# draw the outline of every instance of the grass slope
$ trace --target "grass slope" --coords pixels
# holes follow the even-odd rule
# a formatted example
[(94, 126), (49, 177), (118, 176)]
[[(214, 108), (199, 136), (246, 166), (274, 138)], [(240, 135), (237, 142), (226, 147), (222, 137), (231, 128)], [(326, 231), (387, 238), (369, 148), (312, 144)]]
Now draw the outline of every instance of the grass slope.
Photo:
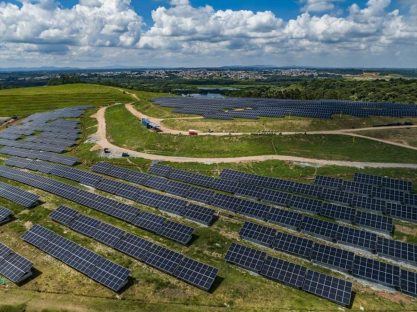
[(272, 131), (276, 132), (299, 131), (311, 131), (332, 130), (371, 127), (375, 125), (397, 123), (411, 122), (417, 125), (417, 118), (401, 118), (381, 117), (359, 118), (348, 116), (335, 116), (331, 119), (316, 119), (296, 117), (272, 118), (248, 119), (223, 120), (201, 119), (181, 119), (177, 120), (173, 119), (166, 120), (162, 122), (167, 127), (184, 131), (188, 131), (188, 129), (196, 129), (203, 132), (207, 132), (210, 129), (215, 132), (251, 132)]
[(165, 155), (200, 157), (228, 157), (278, 154), (296, 156), (327, 159), (384, 162), (417, 162), (417, 154), (413, 151), (363, 139), (354, 139), (345, 136), (331, 135), (305, 135), (287, 136), (265, 135), (254, 135), (237, 137), (229, 136), (225, 137), (197, 136), (167, 135), (151, 132), (139, 124), (138, 120), (127, 111), (124, 106), (120, 105), (109, 108), (106, 113), (107, 129), (109, 138), (114, 144), (140, 151)]
[(26, 88), (10, 89), (0, 90), (0, 116), (4, 117), (13, 115), (26, 116), (34, 113), (72, 106), (88, 104), (97, 106), (111, 104), (115, 102), (132, 102), (132, 97), (116, 89), (106, 86), (83, 84), (71, 84), (69, 85)]

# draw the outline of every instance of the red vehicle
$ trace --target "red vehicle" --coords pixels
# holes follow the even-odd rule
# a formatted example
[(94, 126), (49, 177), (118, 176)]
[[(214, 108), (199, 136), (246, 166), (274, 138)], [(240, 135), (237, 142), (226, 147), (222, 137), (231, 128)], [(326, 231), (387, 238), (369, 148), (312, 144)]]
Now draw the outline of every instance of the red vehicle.
[(198, 133), (196, 130), (191, 130), (191, 128), (188, 132), (190, 136), (194, 136), (199, 134)]

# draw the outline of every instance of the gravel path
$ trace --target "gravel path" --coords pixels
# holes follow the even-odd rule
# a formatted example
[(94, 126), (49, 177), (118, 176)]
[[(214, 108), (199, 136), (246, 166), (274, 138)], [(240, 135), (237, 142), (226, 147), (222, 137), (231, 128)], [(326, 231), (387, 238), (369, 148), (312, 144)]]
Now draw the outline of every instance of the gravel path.
[[(259, 162), (269, 160), (277, 160), (293, 162), (319, 166), (324, 166), (329, 165), (362, 168), (402, 168), (417, 169), (417, 164), (395, 163), (356, 162), (350, 161), (327, 160), (281, 155), (268, 155), (239, 157), (217, 158), (180, 157), (176, 156), (169, 156), (153, 154), (135, 151), (117, 146), (108, 141), (107, 136), (105, 114), (107, 107), (101, 107), (93, 117), (96, 118), (98, 122), (97, 132), (89, 139), (97, 145), (91, 149), (95, 150), (107, 148), (111, 151), (111, 157), (121, 157), (121, 153), (127, 153), (131, 156), (156, 161), (164, 161), (186, 163), (191, 163), (189, 162), (210, 164), (217, 163), (230, 163), (253, 162)], [(335, 134), (340, 134), (344, 132), (339, 131)]]

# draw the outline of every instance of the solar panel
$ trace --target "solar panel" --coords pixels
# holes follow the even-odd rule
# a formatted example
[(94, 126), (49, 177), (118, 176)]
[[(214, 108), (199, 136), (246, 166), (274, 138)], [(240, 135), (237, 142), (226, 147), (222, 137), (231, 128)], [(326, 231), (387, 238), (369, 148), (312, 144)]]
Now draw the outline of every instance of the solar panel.
[(304, 267), (284, 261), (283, 260), (267, 256), (261, 270), (260, 274), (270, 279), (286, 284), (290, 286), (298, 289), (302, 289), (304, 283), (305, 275), (307, 270)]
[(313, 241), (306, 239), (293, 235), (288, 234), (281, 232), (277, 232), (275, 239), (272, 244), (272, 248), (276, 250), (282, 251), (303, 258), (310, 259), (310, 255), (311, 249), (313, 245)]
[(5, 245), (0, 242), (0, 274), (8, 279), (13, 282), (18, 284), (22, 282), (28, 278), (32, 275), (32, 264), (30, 261), (16, 253)]
[(225, 257), (226, 261), (244, 268), (257, 273), (261, 270), (266, 257), (266, 253), (253, 249), (234, 243), (232, 243)]
[(340, 233), (339, 242), (344, 244), (349, 245), (373, 252), (376, 252), (377, 236), (376, 234), (361, 230), (345, 227), (340, 227)]
[(385, 232), (391, 234), (393, 233), (394, 227), (392, 218), (384, 216), (368, 213), (360, 211), (357, 211), (354, 220), (354, 224), (355, 224), (379, 231)]
[(11, 220), (12, 216), (13, 216), (13, 212), (6, 208), (0, 206), (0, 225), (5, 223)]
[(304, 217), (301, 223), (300, 227), (302, 232), (308, 233), (313, 235), (336, 242), (338, 241), (341, 235), (339, 225), (332, 223), (309, 217)]
[(255, 243), (270, 247), (274, 241), (276, 236), (277, 232), (276, 230), (271, 228), (250, 222), (245, 222), (242, 228), (239, 233), (240, 237), (243, 239), (255, 242)]
[(39, 202), (39, 196), (36, 195), (29, 192), (3, 182), (0, 182), (0, 197), (4, 198), (15, 203), (20, 205), (26, 208), (30, 208), (36, 206)]
[(354, 262), (352, 270), (352, 274), (355, 276), (388, 286), (396, 288), (400, 286), (399, 282), (400, 272), (400, 268), (396, 266), (371, 259), (359, 256), (355, 256)]
[(47, 229), (39, 225), (35, 225), (23, 235), (22, 239), (54, 257), (89, 277), (114, 291), (119, 291), (127, 284), (130, 271), (127, 269), (110, 261), (95, 253), (70, 241)]
[(303, 215), (300, 215), (302, 214), (296, 212), (279, 209), (271, 209), (266, 219), (269, 222), (274, 223), (279, 225), (283, 225), (289, 228), (298, 229), (300, 226), (303, 220)]
[(337, 248), (332, 247), (320, 244), (314, 244), (311, 249), (311, 260), (314, 262), (323, 264), (349, 273), (352, 268), (355, 254), (351, 252)]
[(377, 248), (376, 248), (378, 255), (384, 256), (392, 259), (405, 261), (405, 262), (413, 264), (417, 264), (417, 245), (407, 243), (381, 237), (378, 237), (377, 244)]
[(401, 270), (400, 283), (400, 287), (401, 291), (405, 293), (413, 296), (417, 296), (417, 273), (404, 270)]
[(158, 231), (157, 233), (162, 236), (163, 236), (180, 243), (184, 245), (186, 245), (190, 242), (192, 238), (193, 228), (192, 228), (188, 226), (173, 222), (169, 220), (165, 220), (165, 221), (162, 226)]
[(63, 206), (61, 206), (56, 209), (50, 214), (51, 219), (60, 223), (64, 225), (70, 225), (72, 221), (76, 219), (79, 215), (80, 214), (76, 211), (70, 208)]
[[(193, 228), (168, 220), (165, 218), (148, 213), (143, 212), (139, 209), (93, 193), (85, 191), (67, 184), (48, 178), (6, 167), (0, 165), (0, 176), (20, 182), (43, 190), (62, 197), (88, 207), (99, 211), (160, 235), (174, 240), (178, 242), (184, 242), (188, 243), (192, 237)], [(163, 227), (160, 226), (164, 223)]]
[(216, 278), (218, 271), (218, 269), (196, 261), (190, 258), (184, 257), (175, 271), (174, 276), (207, 291), (210, 290)]
[(354, 176), (354, 181), (361, 182), (361, 183), (377, 185), (383, 187), (389, 188), (406, 191), (411, 191), (413, 187), (411, 182), (409, 181), (402, 180), (385, 177), (378, 176), (360, 173), (356, 173)]
[[(78, 213), (76, 219), (68, 225), (71, 229), (95, 239), (100, 242), (161, 270), (197, 287), (208, 291), (212, 286), (216, 278), (218, 270), (215, 268), (186, 257), (176, 252), (150, 242), (132, 234), (125, 232), (118, 228), (87, 216), (79, 214)], [(76, 214), (75, 210), (65, 207), (60, 207), (49, 216), (54, 220), (61, 223), (59, 219), (55, 219), (55, 217), (63, 214), (63, 212)], [(87, 228), (94, 224), (95, 231)], [(85, 227), (77, 226), (84, 223)]]
[(304, 290), (311, 293), (334, 302), (338, 304), (346, 307), (350, 306), (352, 299), (352, 283), (350, 282), (333, 277), (317, 272), (307, 270), (303, 287), (303, 291)]

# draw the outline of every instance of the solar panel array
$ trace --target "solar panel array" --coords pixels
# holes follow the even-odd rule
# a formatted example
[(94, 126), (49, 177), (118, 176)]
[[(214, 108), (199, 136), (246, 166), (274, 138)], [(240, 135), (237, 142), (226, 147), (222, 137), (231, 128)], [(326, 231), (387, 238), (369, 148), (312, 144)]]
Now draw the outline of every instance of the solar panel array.
[[(237, 179), (228, 178), (226, 179), (219, 179), (175, 169), (157, 164), (151, 167), (150, 172), (157, 174), (163, 170), (166, 177), (188, 183), (191, 183), (225, 192), (227, 192), (241, 196), (245, 196), (272, 203), (277, 205), (315, 214), (337, 220), (346, 221), (355, 225), (373, 230), (391, 234), (394, 228), (392, 218), (388, 216), (376, 215), (372, 212), (364, 212), (352, 207), (348, 207), (311, 198), (298, 195), (259, 187), (256, 182), (243, 184), (240, 184)], [(308, 185), (308, 193), (312, 192), (316, 193), (322, 191), (315, 186)]]
[(88, 249), (81, 246), (65, 238), (46, 228), (35, 224), (32, 228), (23, 234), (22, 239), (26, 242), (36, 247), (46, 253), (59, 260), (90, 278), (116, 292), (120, 291), (127, 285), (130, 271), (122, 266), (114, 263)]
[[(385, 263), (378, 260), (372, 259), (357, 255), (353, 252), (339, 248), (317, 243), (311, 240), (286, 233), (264, 226), (246, 221), (239, 234), (242, 239), (257, 243), (275, 250), (287, 253), (340, 271), (345, 272), (357, 277), (366, 279), (374, 282), (381, 283), (394, 288), (398, 288), (401, 286), (398, 282), (393, 284), (391, 276), (391, 284), (386, 281), (389, 270), (397, 272), (397, 279), (401, 270), (399, 266), (397, 266)], [(380, 238), (379, 246), (377, 245), (378, 254), (383, 256), (390, 255), (397, 255), (395, 259), (405, 261), (412, 264), (417, 265), (417, 245), (410, 244), (397, 241), (395, 247), (390, 245), (391, 240)], [(377, 271), (369, 274), (369, 270)], [(391, 247), (396, 250), (386, 250)], [(417, 297), (417, 291), (413, 294)]]
[[(371, 185), (357, 181), (346, 181), (330, 177), (317, 177), (314, 185), (307, 184), (275, 178), (260, 176), (227, 169), (222, 171), (221, 179), (231, 181), (237, 186), (232, 192), (238, 194), (244, 193), (241, 189), (245, 190), (250, 189), (256, 189), (257, 194), (257, 198), (293, 208), (305, 207), (315, 213), (320, 213), (325, 201), (334, 205), (351, 207), (360, 210), (366, 210), (373, 214), (383, 214), (387, 217), (379, 220), (384, 224), (380, 224), (382, 232), (389, 228), (392, 221), (390, 218), (394, 218), (417, 223), (417, 215), (412, 212), (417, 210), (417, 206), (414, 203), (416, 195), (409, 192), (386, 188), (385, 186)], [(303, 194), (301, 196), (293, 194), (286, 200), (282, 202), (283, 194), (282, 192)], [(305, 196), (319, 198), (320, 200), (309, 198), (309, 205), (300, 204), (299, 201), (306, 201)], [(338, 209), (344, 209), (342, 214), (337, 214), (337, 217), (344, 215), (348, 212), (347, 208), (339, 208), (332, 206)], [(368, 214), (365, 219), (376, 218)], [(364, 220), (363, 226), (369, 226), (368, 222)], [(401, 181), (405, 183), (410, 186), (410, 182)], [(356, 223), (355, 217), (351, 222)], [(277, 201), (275, 198), (281, 198)]]
[(3, 154), (25, 158), (43, 160), (51, 162), (56, 163), (73, 166), (74, 165), (80, 163), (79, 159), (75, 157), (61, 155), (55, 153), (31, 150), (21, 149), (9, 147), (0, 148), (0, 154)]
[(13, 212), (6, 208), (0, 206), (0, 225), (5, 223), (11, 220), (12, 216), (13, 216)]
[(37, 188), (85, 206), (96, 210), (134, 225), (138, 227), (183, 244), (188, 244), (192, 238), (193, 228), (174, 222), (163, 217), (142, 211), (135, 207), (125, 204), (116, 201), (72, 186), (52, 179), (4, 166), (0, 166), (0, 176), (12, 180)]
[(33, 265), (30, 261), (16, 253), (5, 245), (0, 242), (0, 274), (16, 284), (22, 283), (24, 281), (32, 275), (32, 269)]
[(76, 231), (92, 238), (104, 244), (167, 273), (195, 286), (208, 291), (210, 290), (217, 276), (218, 269), (184, 256), (181, 254), (151, 242), (140, 237), (123, 231), (118, 228), (81, 214), (70, 208), (62, 206), (54, 211), (50, 216), (53, 220), (62, 224)]
[(349, 307), (352, 301), (352, 283), (347, 281), (324, 274), (312, 271), (302, 266), (293, 263), (269, 256), (264, 252), (234, 243), (232, 243), (224, 259), (231, 263), (259, 274), (274, 281), (282, 283), (295, 288), (303, 290), (336, 303), (345, 307)]
[(8, 200), (13, 202), (26, 208), (31, 208), (39, 204), (39, 196), (36, 195), (29, 192), (3, 182), (0, 182), (0, 197)]
[[(83, 184), (91, 186), (97, 189), (117, 195), (137, 202), (149, 206), (159, 209), (162, 211), (181, 216), (185, 218), (205, 225), (209, 225), (213, 222), (215, 217), (212, 209), (197, 205), (190, 205), (187, 201), (159, 194), (142, 189), (137, 188), (128, 184), (104, 178), (100, 175), (70, 167), (38, 161), (32, 161), (27, 159), (15, 158), (7, 159), (6, 164), (22, 168), (34, 170), (65, 178), (76, 181)], [(122, 172), (120, 168), (119, 172)]]
[(358, 102), (335, 100), (301, 100), (279, 99), (247, 98), (206, 98), (184, 97), (164, 97), (153, 100), (154, 103), (161, 106), (173, 108), (175, 113), (182, 113), (202, 115), (206, 118), (217, 119), (249, 118), (294, 116), (314, 118), (330, 118), (334, 115), (348, 115), (358, 117), (383, 116), (396, 117), (413, 117), (417, 116), (417, 105), (379, 102)]
[(68, 148), (75, 145), (80, 136), (79, 121), (66, 118), (79, 118), (89, 106), (79, 106), (55, 110), (48, 112), (34, 114), (22, 120), (19, 124), (11, 126), (4, 130), (0, 134), (0, 145), (6, 146), (0, 149), (0, 153), (23, 157), (46, 160), (71, 165), (79, 162), (76, 158), (64, 156), (57, 154), (63, 152)]

